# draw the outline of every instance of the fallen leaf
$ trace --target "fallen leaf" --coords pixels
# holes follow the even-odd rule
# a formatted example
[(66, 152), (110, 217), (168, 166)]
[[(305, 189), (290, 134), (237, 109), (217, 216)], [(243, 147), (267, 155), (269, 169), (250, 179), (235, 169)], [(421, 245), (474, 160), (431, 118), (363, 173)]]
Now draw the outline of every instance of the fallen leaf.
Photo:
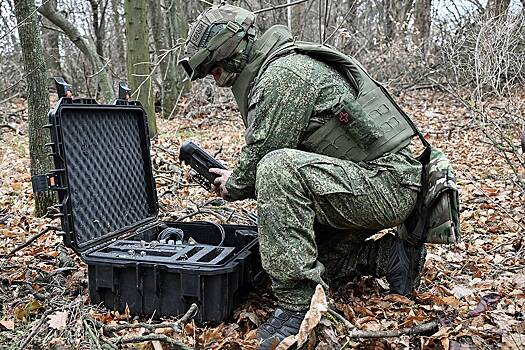
[(67, 325), (68, 313), (66, 312), (59, 311), (51, 315), (48, 316), (48, 323), (50, 327), (57, 330), (61, 330), (65, 329)]
[(10, 331), (14, 330), (15, 325), (13, 320), (0, 320), (0, 326), (1, 326), (7, 330), (11, 330)]
[(463, 286), (459, 285), (456, 285), (452, 290), (452, 292), (457, 299), (461, 299), (465, 297), (469, 296), (473, 294), (473, 290)]
[(476, 317), (480, 315), (482, 313), (490, 309), (491, 305), (497, 302), (500, 298), (499, 294), (494, 293), (490, 293), (486, 295), (481, 297), (480, 301), (476, 307), (473, 310), (469, 311), (468, 316), (471, 317)]
[(251, 312), (244, 311), (240, 313), (239, 317), (239, 321), (244, 319), (248, 319), (258, 327), (261, 323), (258, 317), (255, 313)]
[(25, 305), (21, 305), (21, 304), (16, 306), (13, 312), (14, 315), (16, 320), (22, 320), (27, 319), (28, 316), (37, 312), (42, 309), (43, 306), (42, 303), (37, 300), (33, 299), (26, 304)]
[(384, 300), (404, 304), (410, 305), (415, 303), (414, 302), (406, 297), (398, 294), (389, 294), (384, 299)]
[(155, 350), (162, 350), (164, 349), (160, 341), (152, 341), (152, 345), (154, 349)]
[(298, 334), (294, 336), (290, 336), (284, 339), (275, 350), (286, 350), (295, 343), (297, 342), (297, 348), (300, 348), (307, 340), (310, 333), (319, 323), (322, 317), (322, 313), (328, 311), (328, 305), (325, 291), (321, 285), (317, 285), (316, 289), (311, 301), (310, 308), (306, 314), (304, 319), (301, 324)]

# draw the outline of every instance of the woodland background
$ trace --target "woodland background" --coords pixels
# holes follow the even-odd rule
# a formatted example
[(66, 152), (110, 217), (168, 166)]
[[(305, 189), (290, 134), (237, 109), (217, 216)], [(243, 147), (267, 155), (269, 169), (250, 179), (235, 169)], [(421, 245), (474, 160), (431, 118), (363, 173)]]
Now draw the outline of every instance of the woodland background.
[[(246, 213), (254, 210), (254, 202), (223, 203), (187, 179), (187, 169), (181, 168), (177, 158), (178, 147), (185, 139), (193, 139), (232, 168), (243, 141), (242, 123), (230, 92), (216, 87), (210, 78), (190, 85), (176, 65), (190, 21), (209, 4), (205, 1), (153, 0), (0, 0), (0, 179), (0, 349), (51, 349), (180, 348), (186, 347), (253, 349), (255, 327), (267, 318), (274, 304), (266, 287), (249, 296), (228, 321), (219, 325), (169, 319), (159, 326), (152, 327), (156, 322), (88, 305), (86, 266), (54, 233), (60, 224), (51, 208), (53, 196), (32, 194), (30, 176), (53, 168), (43, 147), (49, 136), (41, 128), (56, 97), (51, 77), (60, 75), (73, 84), (78, 96), (95, 97), (100, 103), (114, 100), (118, 81), (125, 79), (148, 112), (161, 219), (172, 219), (198, 212), (193, 218), (249, 223)], [(385, 83), (405, 110), (415, 119), (428, 140), (446, 152), (455, 166), (461, 191), (463, 241), (455, 246), (430, 246), (419, 292), (410, 299), (398, 296), (384, 296), (385, 281), (365, 277), (343, 282), (329, 290), (330, 304), (353, 325), (328, 317), (311, 333), (307, 349), (369, 348), (374, 349), (410, 348), (415, 349), (525, 349), (525, 192), (524, 152), (525, 98), (525, 0), (400, 0), (312, 0), (282, 8), (292, 0), (243, 0), (230, 3), (254, 10), (274, 8), (259, 14), (258, 24), (262, 32), (273, 24), (287, 24), (298, 39), (328, 43), (360, 60), (373, 76)], [(438, 319), (440, 331), (387, 338), (374, 332), (412, 327)], [(370, 339), (352, 337), (350, 327), (372, 332)]]

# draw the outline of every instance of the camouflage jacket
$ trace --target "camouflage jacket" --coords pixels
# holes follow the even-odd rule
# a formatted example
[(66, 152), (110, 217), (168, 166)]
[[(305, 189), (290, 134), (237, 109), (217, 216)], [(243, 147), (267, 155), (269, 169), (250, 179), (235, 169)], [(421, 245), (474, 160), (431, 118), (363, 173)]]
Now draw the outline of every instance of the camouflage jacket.
[[(226, 185), (228, 191), (232, 199), (236, 200), (255, 197), (255, 183), (257, 164), (267, 153), (281, 148), (304, 149), (301, 144), (310, 134), (326, 122), (329, 118), (333, 118), (331, 109), (342, 95), (355, 96), (355, 92), (350, 85), (337, 71), (326, 64), (305, 55), (294, 53), (278, 58), (267, 65), (264, 71), (258, 75), (258, 80), (250, 82), (248, 94), (249, 98), (245, 107), (240, 109), (246, 129), (245, 134), (245, 145), (242, 149), (237, 165)], [(405, 169), (397, 169), (406, 176), (404, 182), (410, 185), (419, 186), (419, 165), (407, 163)], [(269, 29), (258, 41), (263, 42), (276, 30), (283, 31), (282, 26), (277, 26)], [(241, 108), (243, 102), (234, 86), (234, 94)], [(384, 165), (380, 159), (374, 161)]]

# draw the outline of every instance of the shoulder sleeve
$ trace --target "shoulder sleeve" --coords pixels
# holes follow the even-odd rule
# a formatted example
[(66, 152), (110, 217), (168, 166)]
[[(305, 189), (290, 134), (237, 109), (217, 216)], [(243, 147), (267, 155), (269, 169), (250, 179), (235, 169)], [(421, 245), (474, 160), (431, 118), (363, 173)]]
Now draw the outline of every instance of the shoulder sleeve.
[(305, 129), (315, 104), (316, 99), (315, 86), (309, 81), (308, 77), (284, 66), (276, 65), (268, 68), (254, 88), (249, 103), (245, 136), (245, 145), (242, 149), (237, 165), (226, 185), (228, 191), (233, 200), (249, 198), (255, 198), (255, 181), (257, 165), (261, 158), (271, 151), (283, 148), (297, 148), (302, 131)]

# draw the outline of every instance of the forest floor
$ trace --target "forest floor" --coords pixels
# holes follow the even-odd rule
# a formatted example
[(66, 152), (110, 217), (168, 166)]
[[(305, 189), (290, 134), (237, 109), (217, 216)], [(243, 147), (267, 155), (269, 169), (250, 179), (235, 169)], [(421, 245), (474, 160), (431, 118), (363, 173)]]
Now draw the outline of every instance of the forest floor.
[[(342, 315), (359, 329), (373, 331), (407, 328), (437, 319), (441, 325), (440, 331), (412, 336), (363, 339), (349, 338), (342, 323), (330, 316), (320, 323), (304, 348), (313, 349), (365, 348), (374, 349), (525, 349), (525, 195), (512, 181), (512, 172), (502, 156), (486, 140), (469, 112), (450, 96), (438, 91), (420, 90), (407, 93), (399, 97), (401, 104), (418, 123), (429, 141), (444, 151), (454, 163), (461, 192), (461, 227), (464, 241), (453, 246), (429, 246), (420, 289), (412, 298), (385, 294), (385, 282), (369, 277), (358, 278), (332, 287), (328, 292), (329, 301)], [(232, 349), (255, 349), (255, 329), (271, 312), (274, 305), (268, 288), (262, 288), (249, 295), (226, 323), (202, 325), (189, 320), (174, 327), (168, 326), (154, 329), (146, 326), (158, 322), (88, 304), (87, 266), (62, 241), (50, 227), (61, 225), (58, 219), (33, 217), (26, 110), (24, 100), (13, 100), (3, 106), (5, 120), (12, 128), (2, 128), (0, 135), (0, 291), (0, 349), (91, 349), (118, 348), (162, 349), (177, 348), (178, 340), (191, 348)], [(207, 107), (203, 101), (185, 100), (178, 116), (170, 120), (158, 119), (159, 137), (152, 142), (151, 152), (157, 183), (161, 219), (171, 220), (203, 208), (214, 210), (237, 223), (249, 223), (246, 213), (256, 210), (254, 202), (222, 203), (220, 207), (212, 207), (209, 201), (215, 197), (189, 181), (176, 158), (182, 140), (192, 139), (232, 168), (243, 141), (242, 121), (232, 103), (214, 103)], [(46, 228), (46, 232), (14, 254), (9, 253)], [(192, 220), (215, 218), (198, 214)], [(142, 324), (137, 328), (126, 328), (135, 323)], [(110, 327), (122, 324), (121, 330)], [(176, 318), (168, 319), (164, 322), (175, 322)], [(161, 340), (170, 339), (171, 346)]]

